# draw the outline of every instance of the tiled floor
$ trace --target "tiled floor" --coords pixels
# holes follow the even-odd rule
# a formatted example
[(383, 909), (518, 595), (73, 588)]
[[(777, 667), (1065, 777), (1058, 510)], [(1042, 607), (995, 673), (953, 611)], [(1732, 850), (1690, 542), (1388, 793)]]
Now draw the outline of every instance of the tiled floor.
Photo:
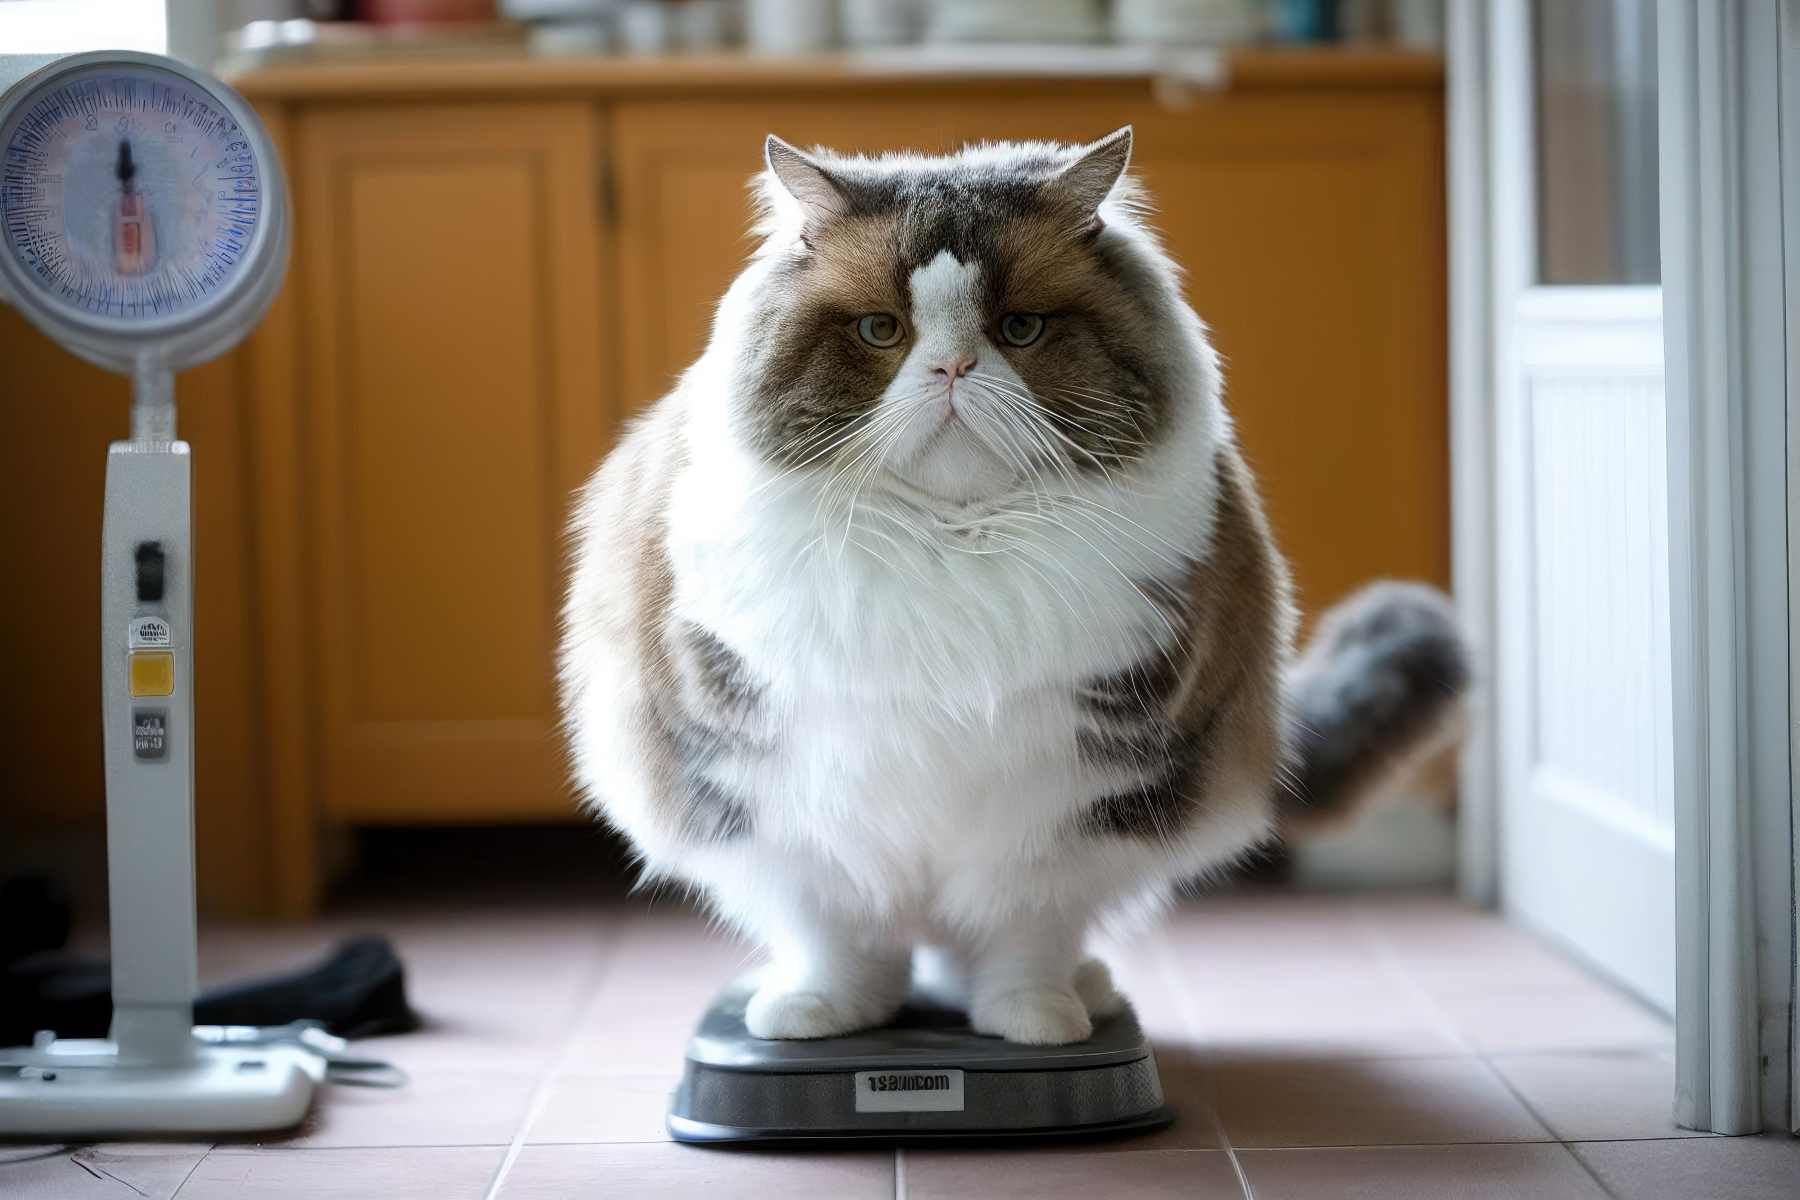
[(204, 974), (225, 979), (295, 964), (349, 930), (379, 928), (398, 943), (427, 1032), (359, 1044), (404, 1066), (413, 1082), (401, 1091), (330, 1087), (307, 1125), (290, 1136), (220, 1145), (116, 1144), (77, 1149), (0, 1145), (0, 1195), (8, 1198), (474, 1200), (485, 1197), (1017, 1197), (1498, 1198), (1625, 1197), (1733, 1200), (1800, 1196), (1800, 1141), (1695, 1137), (1669, 1123), (1674, 1061), (1669, 1026), (1521, 933), (1441, 898), (1234, 894), (1185, 906), (1160, 933), (1107, 954), (1153, 1036), (1178, 1124), (1149, 1138), (1101, 1145), (1002, 1151), (922, 1151), (801, 1155), (707, 1151), (666, 1142), (660, 1116), (688, 1026), (712, 990), (747, 957), (677, 906), (627, 900), (374, 906), (288, 932), (210, 925), (201, 941)]

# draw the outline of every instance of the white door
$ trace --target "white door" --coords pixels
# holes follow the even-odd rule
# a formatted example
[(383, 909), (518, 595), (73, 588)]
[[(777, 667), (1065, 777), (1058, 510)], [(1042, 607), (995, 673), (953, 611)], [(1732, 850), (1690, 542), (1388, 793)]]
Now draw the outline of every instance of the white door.
[(1673, 765), (1663, 351), (1657, 248), (1653, 4), (1649, 1), (1492, 0), (1487, 8), (1488, 207), (1492, 336), (1492, 733), (1500, 902), (1506, 911), (1664, 1011), (1672, 1011), (1675, 993)]

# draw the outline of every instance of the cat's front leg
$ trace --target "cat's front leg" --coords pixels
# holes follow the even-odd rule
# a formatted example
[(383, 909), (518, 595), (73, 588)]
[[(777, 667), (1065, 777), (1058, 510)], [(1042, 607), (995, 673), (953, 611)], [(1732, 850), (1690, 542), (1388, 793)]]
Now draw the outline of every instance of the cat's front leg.
[(837, 1036), (879, 1026), (891, 1020), (906, 996), (910, 979), (910, 948), (829, 915), (797, 907), (772, 919), (764, 935), (772, 958), (746, 1010), (746, 1028), (756, 1037), (772, 1039), (810, 1039)]
[(975, 1031), (1026, 1044), (1059, 1045), (1085, 1040), (1093, 1029), (1088, 1006), (1077, 988), (1077, 972), (1085, 965), (1082, 951), (1086, 922), (1060, 914), (1043, 912), (1017, 916), (970, 947), (969, 1017)]

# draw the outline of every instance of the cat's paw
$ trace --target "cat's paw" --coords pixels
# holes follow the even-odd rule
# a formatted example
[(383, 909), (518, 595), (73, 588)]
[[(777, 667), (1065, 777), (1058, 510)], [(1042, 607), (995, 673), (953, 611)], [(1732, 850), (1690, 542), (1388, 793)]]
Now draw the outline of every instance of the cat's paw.
[(760, 988), (752, 997), (746, 1009), (745, 1024), (750, 1034), (763, 1039), (814, 1039), (841, 1035), (868, 1028), (880, 1022), (853, 1006), (819, 991), (789, 990), (770, 985)]
[(977, 1001), (970, 1014), (971, 1025), (977, 1032), (1001, 1037), (1012, 1042), (1037, 1045), (1059, 1045), (1082, 1041), (1090, 1036), (1092, 1026), (1087, 1007), (1074, 991), (1045, 988), (1012, 991)]
[(1073, 989), (1081, 1000), (1091, 1020), (1098, 1020), (1118, 1014), (1125, 1006), (1124, 998), (1116, 989), (1109, 970), (1105, 963), (1095, 957), (1084, 960), (1077, 968), (1073, 980)]

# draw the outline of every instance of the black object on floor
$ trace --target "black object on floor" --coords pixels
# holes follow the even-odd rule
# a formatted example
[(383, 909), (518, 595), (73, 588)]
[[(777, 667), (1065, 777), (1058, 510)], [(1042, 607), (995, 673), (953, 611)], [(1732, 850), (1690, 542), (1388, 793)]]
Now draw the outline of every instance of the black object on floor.
[(366, 935), (344, 941), (313, 967), (274, 977), (216, 986), (201, 993), (194, 1006), (197, 1024), (274, 1026), (302, 1019), (320, 1020), (331, 1034), (351, 1039), (416, 1030), (422, 1023), (407, 1001), (404, 968), (385, 937)]
[[(196, 1024), (278, 1026), (309, 1019), (321, 1022), (331, 1034), (351, 1038), (412, 1031), (422, 1024), (407, 1000), (404, 967), (386, 938), (370, 934), (343, 941), (313, 966), (279, 975), (218, 986), (203, 991), (195, 1001)], [(37, 1030), (52, 1030), (64, 1037), (105, 1037), (111, 1022), (110, 966), (105, 960), (81, 958), (55, 953), (66, 941), (70, 926), (68, 905), (47, 882), (20, 878), (0, 884), (0, 911), (6, 936), (0, 940), (0, 1046), (28, 1044)]]

